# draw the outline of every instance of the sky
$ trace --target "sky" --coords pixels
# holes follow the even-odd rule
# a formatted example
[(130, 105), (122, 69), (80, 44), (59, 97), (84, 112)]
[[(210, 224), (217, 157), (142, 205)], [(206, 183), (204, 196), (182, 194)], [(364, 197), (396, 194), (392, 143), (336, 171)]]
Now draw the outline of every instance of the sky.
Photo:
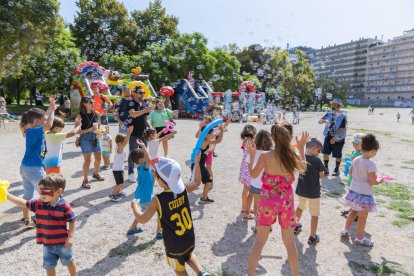
[[(369, 37), (387, 40), (402, 35), (404, 30), (414, 29), (414, 0), (283, 0), (177, 0), (164, 0), (163, 4), (169, 13), (179, 18), (178, 31), (187, 33), (202, 32), (208, 39), (208, 46), (212, 48), (235, 43), (242, 47), (257, 43), (263, 46), (278, 46), (282, 48), (300, 46), (308, 46), (316, 49), (330, 45), (344, 43), (364, 37)], [(61, 6), (60, 13), (67, 22), (72, 23), (77, 10), (74, 0), (60, 0)], [(149, 0), (123, 0), (122, 2), (129, 11), (136, 10), (143, 10), (148, 6)]]

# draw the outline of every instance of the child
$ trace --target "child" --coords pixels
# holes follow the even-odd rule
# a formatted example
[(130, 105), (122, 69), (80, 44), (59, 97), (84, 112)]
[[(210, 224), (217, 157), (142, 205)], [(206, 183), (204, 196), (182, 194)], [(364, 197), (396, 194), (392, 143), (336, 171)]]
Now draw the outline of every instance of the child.
[(63, 141), (67, 138), (74, 137), (80, 128), (80, 124), (73, 130), (68, 133), (62, 133), (62, 131), (65, 126), (63, 119), (55, 117), (53, 121), (52, 128), (48, 131), (45, 132), (45, 137), (46, 145), (47, 149), (44, 161), (44, 165), (46, 174), (54, 173), (59, 174), (61, 173), (60, 169), (62, 161)]
[[(290, 143), (292, 137), (288, 127), (292, 128), (288, 122), (274, 124), (271, 129), (271, 133), (274, 144), (274, 150), (261, 154), (257, 163), (253, 166), (253, 161), (248, 165), (249, 171), (252, 178), (256, 178), (264, 170), (262, 180), (261, 197), (258, 204), (257, 234), (249, 260), (248, 275), (254, 275), (263, 248), (267, 240), (272, 225), (278, 220), (281, 227), (281, 235), (287, 251), (290, 266), (291, 274), (297, 276), (299, 271), (298, 259), (293, 230), (297, 224), (294, 212), (294, 198), (292, 190), (292, 184), (294, 180), (294, 173), (298, 172), (303, 174), (306, 169), (306, 165), (304, 153), (304, 147), (309, 137), (308, 132), (302, 132), (302, 136), (299, 140), (296, 136), (297, 147), (301, 156), (296, 155)], [(255, 144), (249, 141), (246, 144), (246, 149), (250, 156), (250, 160), (255, 160), (256, 150)]]
[(397, 115), (397, 122), (399, 123), (400, 118), (401, 116), (399, 112), (398, 111), (396, 117)]
[[(23, 208), (28, 208), (36, 214), (36, 240), (38, 244), (43, 244), (43, 266), (47, 271), (47, 275), (56, 275), (55, 268), (59, 259), (63, 265), (68, 267), (69, 272), (72, 276), (76, 275), (76, 267), (72, 250), (75, 228), (75, 221), (76, 217), (70, 204), (66, 202), (62, 195), (67, 181), (59, 174), (51, 174), (42, 178), (38, 184), (40, 192), (41, 198), (36, 200), (26, 200), (7, 193), (7, 199), (15, 204)], [(66, 227), (69, 223), (69, 229)]]
[(106, 127), (105, 134), (103, 135), (101, 144), (102, 156), (104, 163), (104, 169), (109, 169), (110, 167), (110, 156), (112, 152), (113, 148), (112, 143), (112, 138), (109, 133), (109, 127)]
[[(247, 197), (247, 208), (245, 209), (244, 218), (247, 219), (254, 219), (257, 212), (257, 205), (260, 198), (260, 193), (262, 185), (261, 179), (262, 175), (262, 172), (260, 172), (257, 178), (252, 178), (249, 188), (249, 193)], [(256, 153), (254, 161), (250, 161), (250, 156), (247, 156), (246, 161), (247, 164), (253, 163), (256, 164), (262, 152), (265, 152), (271, 150), (273, 146), (273, 141), (272, 143), (271, 135), (268, 131), (264, 130), (260, 130), (257, 135), (255, 140), (256, 148)], [(254, 201), (253, 215), (250, 211), (250, 207), (253, 199)]]
[(111, 195), (109, 195), (110, 200), (114, 202), (120, 201), (122, 196), (126, 195), (121, 191), (124, 183), (124, 164), (126, 156), (126, 152), (125, 148), (128, 143), (133, 130), (133, 125), (127, 129), (127, 135), (119, 133), (115, 138), (115, 143), (116, 143), (113, 163), (112, 166), (113, 173), (115, 180), (116, 184), (112, 191)]
[[(37, 108), (32, 108), (22, 114), (20, 125), (20, 129), (26, 140), (26, 147), (25, 152), (20, 169), (20, 173), (22, 177), (23, 187), (24, 191), (23, 198), (29, 200), (33, 198), (35, 189), (39, 194), (40, 192), (38, 185), (40, 180), (46, 175), (43, 164), (43, 159), (45, 155), (45, 137), (44, 133), (51, 128), (54, 120), (54, 112), (56, 108), (56, 101), (54, 97), (49, 98), (50, 105), (46, 112)], [(30, 229), (36, 226), (31, 220), (28, 209), (24, 207), (23, 210), (23, 220)]]
[(251, 178), (248, 169), (248, 165), (246, 161), (248, 154), (245, 148), (248, 141), (250, 142), (254, 141), (256, 134), (256, 128), (252, 125), (246, 124), (242, 131), (240, 135), (242, 142), (242, 147), (243, 155), (240, 167), (239, 182), (243, 185), (242, 200), (242, 204), (241, 213), (250, 212), (250, 206), (247, 206), (247, 200)]
[[(321, 142), (315, 138), (312, 138), (306, 145), (306, 150), (305, 154), (307, 165), (307, 169), (305, 174), (300, 174), (296, 190), (299, 200), (298, 208), (296, 210), (296, 216), (299, 223), (299, 221), (303, 212), (306, 208), (309, 202), (309, 210), (311, 217), (311, 233), (308, 239), (308, 244), (312, 245), (316, 244), (320, 241), (320, 237), (316, 234), (318, 222), (318, 217), (320, 213), (320, 178), (323, 178), (325, 169), (324, 165), (318, 156), (320, 153), (323, 146)], [(295, 234), (299, 234), (302, 228), (300, 223), (295, 229)]]
[(195, 245), (195, 238), (192, 218), (191, 215), (190, 205), (187, 193), (195, 190), (199, 187), (201, 179), (200, 168), (200, 153), (195, 156), (194, 177), (194, 181), (184, 184), (181, 178), (181, 167), (175, 160), (161, 157), (155, 166), (154, 175), (155, 179), (160, 187), (165, 190), (153, 198), (144, 212), (141, 212), (137, 201), (132, 201), (132, 207), (137, 222), (144, 224), (150, 220), (156, 211), (162, 226), (162, 233), (164, 237), (164, 243), (166, 252), (167, 262), (174, 270), (177, 275), (188, 275), (185, 266), (186, 262), (199, 276), (206, 276), (211, 274), (201, 271), (201, 266), (197, 257), (193, 252)]
[[(218, 128), (220, 131), (218, 138), (214, 140), (213, 139), (215, 136), (214, 129), (210, 129), (203, 142), (201, 146), (200, 163), (199, 162), (201, 172), (202, 182), (204, 184), (203, 193), (200, 199), (201, 203), (212, 203), (215, 201), (208, 197), (208, 193), (213, 187), (213, 179), (206, 167), (206, 161), (208, 150), (211, 145), (215, 145), (221, 143), (224, 133), (223, 129), (225, 128), (221, 124)], [(193, 163), (191, 168), (193, 171), (194, 165)], [(203, 126), (201, 130), (205, 129)]]
[(164, 141), (168, 140), (173, 137), (173, 135), (177, 134), (177, 130), (171, 130), (173, 131), (168, 134), (164, 135), (163, 137), (159, 138), (162, 132), (161, 130), (158, 134), (155, 129), (150, 128), (145, 130), (143, 136), (146, 141), (147, 141), (148, 145), (148, 149), (151, 162), (151, 166), (152, 164), (153, 168), (158, 161), (158, 149), (160, 144)]
[[(206, 167), (212, 178), (213, 178), (212, 164), (213, 160), (215, 145), (211, 145), (207, 154), (206, 161)], [(203, 121), (200, 122), (198, 131), (197, 132), (195, 136), (195, 138), (197, 138), (198, 139), (200, 135), (203, 128), (204, 127), (211, 123), (213, 120), (211, 116), (204, 116), (204, 117)], [(218, 137), (213, 137), (212, 140), (214, 140)]]
[(350, 227), (356, 216), (358, 217), (356, 236), (353, 243), (364, 246), (373, 246), (373, 241), (363, 236), (368, 215), (368, 212), (372, 212), (376, 211), (376, 205), (375, 200), (373, 197), (373, 186), (382, 183), (384, 179), (377, 179), (376, 173), (377, 169), (374, 163), (370, 159), (376, 156), (379, 147), (379, 143), (374, 134), (369, 133), (361, 138), (362, 142), (361, 146), (363, 154), (355, 159), (353, 160), (350, 172), (353, 178), (351, 184), (350, 189), (345, 197), (345, 205), (351, 207), (351, 211), (348, 216), (344, 227), (340, 234), (344, 237), (349, 236)]
[[(141, 207), (142, 211), (145, 211), (153, 198), (154, 178), (152, 173), (152, 169), (150, 157), (147, 149), (144, 144), (141, 140), (137, 139), (136, 142), (141, 147), (130, 152), (130, 156), (131, 160), (137, 165), (138, 177), (138, 184), (134, 194), (134, 199), (141, 201)], [(131, 235), (142, 232), (144, 230), (140, 227), (138, 227), (138, 220), (136, 217), (127, 232), (127, 235)], [(160, 225), (158, 220), (157, 222), (156, 239), (162, 239), (163, 237)]]
[[(351, 153), (351, 161), (352, 161), (359, 156), (363, 155), (362, 154), (361, 143), (361, 138), (366, 134), (360, 133), (355, 133), (351, 142), (354, 148)], [(346, 218), (349, 213), (351, 210), (346, 211), (347, 210), (342, 211), (340, 214)], [(352, 175), (349, 174), (347, 185), (350, 186), (352, 181)], [(356, 217), (355, 219), (357, 222), (358, 217)]]

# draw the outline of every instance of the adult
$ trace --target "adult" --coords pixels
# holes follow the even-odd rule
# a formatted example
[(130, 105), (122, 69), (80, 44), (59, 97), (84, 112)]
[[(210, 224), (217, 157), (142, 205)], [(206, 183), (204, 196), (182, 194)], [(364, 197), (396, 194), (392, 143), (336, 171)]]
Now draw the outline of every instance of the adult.
[(325, 136), (323, 148), (325, 172), (325, 175), (329, 175), (329, 169), (328, 167), (330, 154), (332, 153), (332, 157), (336, 158), (336, 165), (334, 170), (332, 176), (339, 176), (339, 166), (341, 161), (342, 155), (342, 151), (345, 141), (346, 133), (346, 129), (347, 119), (345, 114), (340, 111), (341, 107), (343, 107), (343, 103), (342, 100), (335, 98), (331, 103), (332, 111), (327, 113), (320, 119), (319, 124), (325, 124), (323, 135)]
[[(130, 152), (139, 147), (136, 141), (138, 139), (142, 140), (146, 145), (146, 142), (143, 138), (143, 133), (147, 127), (152, 127), (148, 119), (148, 114), (153, 110), (153, 106), (147, 106), (144, 100), (144, 96), (145, 92), (141, 86), (136, 86), (134, 89), (133, 105), (128, 107), (128, 111), (129, 115), (132, 119), (132, 121), (129, 125), (135, 127), (131, 135), (129, 142), (129, 148)], [(134, 175), (134, 162), (129, 155), (128, 162), (128, 173), (130, 182), (136, 182)]]
[(119, 133), (126, 134), (127, 132), (128, 125), (132, 122), (132, 118), (130, 117), (128, 112), (130, 106), (131, 108), (134, 104), (134, 100), (131, 96), (131, 92), (129, 88), (125, 86), (124, 86), (122, 91), (124, 96), (124, 97), (116, 102), (115, 106), (115, 110), (116, 120), (118, 121), (119, 127)]
[[(173, 121), (173, 111), (165, 107), (164, 103), (163, 103), (162, 99), (157, 99), (156, 102), (155, 108), (154, 110), (150, 112), (149, 117), (150, 124), (156, 129), (157, 133), (158, 133), (163, 130), (166, 126), (165, 120), (166, 121)], [(168, 140), (163, 140), (162, 143), (163, 148), (165, 157), (167, 157), (168, 151)], [(163, 137), (169, 133), (170, 132), (166, 133), (163, 132), (160, 136), (160, 138)]]
[(79, 113), (76, 118), (76, 125), (81, 124), (81, 128), (79, 132), (80, 136), (80, 146), (84, 157), (83, 172), (83, 178), (82, 187), (88, 189), (90, 188), (90, 183), (88, 177), (89, 169), (91, 161), (91, 155), (94, 154), (94, 168), (93, 177), (99, 181), (103, 181), (105, 179), (99, 175), (99, 169), (101, 161), (101, 145), (100, 141), (97, 137), (96, 131), (99, 127), (100, 123), (100, 114), (94, 110), (93, 105), (94, 103), (90, 96), (86, 97), (82, 97), (79, 109)]
[(413, 109), (410, 111), (409, 116), (411, 116), (412, 123), (414, 126), (414, 106)]
[(112, 103), (106, 96), (99, 92), (99, 88), (94, 86), (93, 90), (94, 94), (92, 100), (93, 98), (94, 103), (93, 110), (100, 114), (100, 123), (108, 126), (107, 111), (111, 109), (113, 105)]

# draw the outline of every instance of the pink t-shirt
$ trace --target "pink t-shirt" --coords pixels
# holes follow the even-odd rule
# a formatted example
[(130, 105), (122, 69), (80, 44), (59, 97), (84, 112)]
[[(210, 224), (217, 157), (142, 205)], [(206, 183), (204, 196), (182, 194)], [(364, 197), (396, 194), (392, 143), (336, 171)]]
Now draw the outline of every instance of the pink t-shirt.
[(362, 156), (359, 156), (352, 161), (352, 180), (350, 190), (365, 195), (373, 195), (373, 186), (369, 182), (369, 173), (377, 172), (377, 168), (373, 161)]

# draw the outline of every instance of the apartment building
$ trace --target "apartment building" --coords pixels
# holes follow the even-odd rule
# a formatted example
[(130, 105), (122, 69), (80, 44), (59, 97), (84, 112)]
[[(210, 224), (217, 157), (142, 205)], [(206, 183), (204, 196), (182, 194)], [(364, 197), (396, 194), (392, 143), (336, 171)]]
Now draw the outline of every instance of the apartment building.
[(369, 47), (378, 43), (378, 39), (366, 38), (362, 38), (356, 41), (352, 41), (348, 43), (325, 47), (314, 51), (315, 52), (309, 54), (311, 64), (315, 71), (316, 78), (326, 78), (349, 86), (349, 103), (358, 104), (364, 97), (365, 89), (364, 91), (365, 82), (366, 66)]
[(365, 91), (364, 103), (374, 103), (386, 105), (405, 106), (409, 106), (414, 105), (414, 29), (409, 31), (405, 31), (403, 35), (395, 38), (385, 43), (380, 43), (369, 48), (366, 72)]

